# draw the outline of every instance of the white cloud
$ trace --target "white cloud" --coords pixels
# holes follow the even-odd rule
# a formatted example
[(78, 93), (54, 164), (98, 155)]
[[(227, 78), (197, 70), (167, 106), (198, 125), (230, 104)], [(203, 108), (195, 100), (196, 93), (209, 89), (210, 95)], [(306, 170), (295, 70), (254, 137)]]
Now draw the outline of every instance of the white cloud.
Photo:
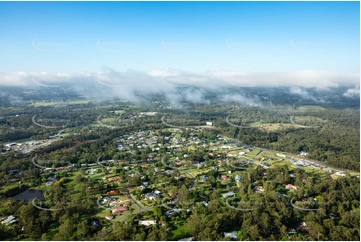
[(264, 86), (273, 87), (284, 86), (289, 87), (293, 86), (308, 87), (314, 87), (320, 89), (342, 86), (350, 86), (359, 84), (359, 74), (336, 73), (332, 72), (314, 71), (309, 70), (288, 72), (244, 72), (216, 71), (210, 71), (202, 73), (196, 73), (173, 69), (167, 70), (161, 70), (153, 69), (146, 72), (142, 72), (131, 70), (124, 72), (118, 72), (106, 67), (102, 72), (84, 73), (78, 73), (74, 74), (66, 73), (48, 73), (44, 72), (38, 73), (24, 72), (0, 73), (0, 85), (13, 86), (26, 86), (39, 85), (33, 81), (33, 77), (39, 83), (51, 85), (52, 84), (57, 84), (61, 82), (68, 83), (76, 83), (79, 79), (89, 82), (97, 82), (103, 85), (107, 85), (111, 87), (128, 85), (139, 89), (154, 90), (171, 88), (173, 86), (198, 86), (211, 89), (217, 88), (223, 86), (232, 86), (249, 87)]
[(360, 97), (360, 88), (359, 86), (355, 86), (355, 88), (348, 89), (343, 95), (346, 97), (352, 98), (356, 97)]
[[(101, 72), (83, 73), (50, 73), (42, 72), (38, 73), (26, 72), (0, 73), (0, 85), (11, 86), (45, 87), (49, 88), (65, 85), (69, 85), (81, 95), (93, 97), (102, 97), (107, 100), (118, 98), (127, 99), (135, 102), (146, 101), (144, 97), (148, 94), (155, 93), (165, 95), (168, 100), (175, 106), (179, 105), (183, 99), (193, 103), (208, 103), (204, 95), (207, 90), (216, 91), (221, 99), (227, 101), (240, 103), (248, 105), (263, 105), (258, 97), (246, 97), (239, 94), (230, 94), (228, 89), (223, 89), (226, 87), (231, 88), (235, 86), (240, 87), (289, 87), (291, 93), (299, 96), (304, 99), (308, 99), (318, 102), (325, 102), (321, 99), (318, 100), (308, 93), (304, 87), (314, 87), (321, 91), (331, 87), (359, 85), (359, 74), (349, 74), (309, 71), (301, 71), (277, 73), (250, 73), (232, 72), (223, 70), (219, 71), (210, 71), (202, 73), (196, 73), (173, 69), (165, 70), (159, 70), (153, 69), (146, 72), (131, 70), (124, 72), (118, 72), (109, 68), (104, 68)], [(359, 95), (359, 87), (348, 90), (344, 95), (348, 97)], [(187, 88), (180, 93), (176, 88), (181, 86), (192, 86), (199, 87), (199, 89)]]

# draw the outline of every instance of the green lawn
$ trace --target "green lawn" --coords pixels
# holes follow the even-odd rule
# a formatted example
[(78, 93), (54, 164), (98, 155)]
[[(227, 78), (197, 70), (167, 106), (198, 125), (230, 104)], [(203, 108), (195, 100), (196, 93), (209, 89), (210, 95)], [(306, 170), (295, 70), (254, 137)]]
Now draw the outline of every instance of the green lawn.
[(95, 180), (103, 178), (105, 176), (104, 173), (100, 172), (101, 173), (92, 174), (94, 175), (89, 175), (89, 179), (92, 181), (96, 181)]
[(250, 155), (254, 157), (255, 156), (262, 151), (259, 149), (253, 149), (252, 151), (248, 153)]
[[(14, 187), (19, 187), (19, 186), (18, 182), (15, 182), (5, 185), (0, 186), (0, 192), (4, 192), (8, 190), (9, 189), (16, 188)], [(31, 184), (25, 183), (25, 185), (29, 185)]]
[(191, 236), (189, 231), (185, 225), (183, 223), (179, 222), (175, 222), (173, 223), (177, 228), (174, 230), (172, 230), (173, 239), (176, 240), (178, 240), (184, 238), (189, 237)]

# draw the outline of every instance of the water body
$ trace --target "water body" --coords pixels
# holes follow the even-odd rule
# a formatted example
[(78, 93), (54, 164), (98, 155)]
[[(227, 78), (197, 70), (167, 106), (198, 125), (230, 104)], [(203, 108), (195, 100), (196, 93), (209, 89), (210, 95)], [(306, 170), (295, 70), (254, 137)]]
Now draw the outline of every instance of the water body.
[(43, 201), (45, 200), (44, 195), (45, 190), (32, 190), (28, 189), (20, 193), (15, 196), (11, 197), (18, 200), (25, 200), (23, 201), (28, 202), (32, 200), (36, 197), (36, 198), (41, 200)]

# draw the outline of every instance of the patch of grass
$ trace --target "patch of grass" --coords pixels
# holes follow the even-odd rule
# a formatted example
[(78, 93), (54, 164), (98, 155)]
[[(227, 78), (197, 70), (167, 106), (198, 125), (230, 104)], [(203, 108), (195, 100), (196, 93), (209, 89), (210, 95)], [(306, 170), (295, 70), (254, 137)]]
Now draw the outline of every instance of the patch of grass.
[(271, 123), (264, 123), (256, 122), (258, 123), (253, 123), (249, 126), (258, 126), (258, 129), (266, 131), (276, 131), (284, 129), (295, 128), (301, 128), (298, 126), (293, 124)]
[(174, 223), (174, 224), (177, 228), (174, 230), (172, 230), (173, 240), (178, 240), (183, 238), (190, 237), (191, 235), (188, 229), (187, 229), (186, 225), (179, 223)]

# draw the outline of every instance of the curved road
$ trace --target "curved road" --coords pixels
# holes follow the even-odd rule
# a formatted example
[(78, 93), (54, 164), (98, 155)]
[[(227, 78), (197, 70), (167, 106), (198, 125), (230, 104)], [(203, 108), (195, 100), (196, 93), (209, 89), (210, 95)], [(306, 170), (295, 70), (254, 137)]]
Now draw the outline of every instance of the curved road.
[(228, 124), (235, 127), (240, 128), (257, 128), (257, 126), (252, 127), (250, 126), (241, 126), (233, 124), (229, 122), (229, 116), (230, 116), (229, 114), (226, 118), (226, 120), (227, 124)]

